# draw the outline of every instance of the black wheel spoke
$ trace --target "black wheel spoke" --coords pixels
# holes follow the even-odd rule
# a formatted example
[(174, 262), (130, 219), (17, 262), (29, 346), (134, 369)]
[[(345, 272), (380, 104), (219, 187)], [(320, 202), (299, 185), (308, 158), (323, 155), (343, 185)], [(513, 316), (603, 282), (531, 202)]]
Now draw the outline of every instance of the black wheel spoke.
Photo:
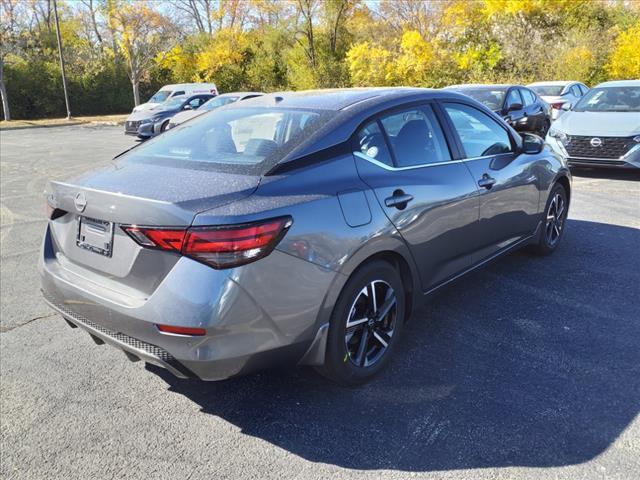
[(356, 354), (355, 361), (356, 365), (360, 366), (364, 366), (365, 360), (366, 360), (367, 346), (369, 342), (369, 338), (370, 332), (368, 328), (364, 328), (359, 342), (358, 349)]

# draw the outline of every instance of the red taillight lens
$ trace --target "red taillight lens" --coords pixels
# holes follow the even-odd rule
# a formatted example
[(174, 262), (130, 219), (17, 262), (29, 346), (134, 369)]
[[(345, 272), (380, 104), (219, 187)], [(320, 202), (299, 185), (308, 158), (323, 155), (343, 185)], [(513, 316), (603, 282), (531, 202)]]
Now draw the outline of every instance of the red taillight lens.
[(561, 109), (565, 102), (560, 102), (558, 103), (552, 103), (550, 104), (552, 108), (557, 109)]
[(291, 225), (292, 221), (290, 217), (283, 217), (275, 219), (240, 225), (209, 227), (193, 227), (186, 230), (147, 228), (132, 226), (123, 228), (136, 242), (145, 247), (180, 252), (185, 255), (219, 269), (233, 267), (252, 262), (269, 254), (275, 247)]
[(156, 324), (158, 330), (162, 332), (167, 333), (182, 335), (195, 336), (202, 336), (206, 334), (206, 330), (204, 328), (188, 327), (184, 327), (168, 325), (164, 325)]
[(236, 226), (192, 228), (188, 230), (183, 247), (183, 254), (208, 264), (216, 268), (227, 268), (252, 262), (269, 254), (275, 247), (291, 225), (291, 220), (288, 216), (263, 222)]

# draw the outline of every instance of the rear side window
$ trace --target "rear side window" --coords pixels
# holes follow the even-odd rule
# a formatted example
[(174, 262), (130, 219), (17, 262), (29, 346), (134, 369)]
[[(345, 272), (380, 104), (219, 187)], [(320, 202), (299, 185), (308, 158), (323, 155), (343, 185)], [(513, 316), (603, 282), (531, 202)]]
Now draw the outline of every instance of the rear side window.
[(185, 93), (185, 91), (178, 91), (174, 92), (172, 96), (174, 97), (177, 96), (184, 95)]
[(588, 88), (584, 85), (580, 84), (579, 87), (582, 93), (582, 95), (586, 94), (588, 90)]
[(582, 93), (578, 85), (573, 85), (571, 88), (572, 94), (577, 97), (581, 97), (582, 95)]
[(525, 89), (521, 89), (520, 92), (522, 97), (524, 101), (524, 105), (527, 106), (534, 104), (536, 102), (536, 98), (534, 94), (530, 91)]
[(376, 160), (393, 167), (393, 162), (390, 154), (383, 134), (379, 127), (377, 120), (369, 123), (359, 130), (356, 136), (358, 144), (359, 151), (368, 157)]
[(429, 105), (416, 108), (409, 109), (381, 118), (381, 122), (389, 140), (398, 167), (405, 167), (446, 162), (452, 159), (444, 136), (433, 110)]
[(464, 148), (466, 154), (466, 158), (480, 157), (511, 152), (512, 150), (510, 138), (506, 130), (499, 125), (496, 121), (484, 113), (472, 107), (463, 104), (453, 103), (444, 103), (443, 105), (447, 114), (451, 120)]

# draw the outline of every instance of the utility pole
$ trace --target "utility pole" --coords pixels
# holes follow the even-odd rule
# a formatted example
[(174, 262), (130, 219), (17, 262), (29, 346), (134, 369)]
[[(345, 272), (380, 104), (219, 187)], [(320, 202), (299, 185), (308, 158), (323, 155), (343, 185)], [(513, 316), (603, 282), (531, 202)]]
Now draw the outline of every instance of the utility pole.
[(65, 66), (63, 54), (62, 49), (62, 44), (60, 32), (58, 16), (57, 7), (57, 1), (53, 0), (54, 15), (55, 19), (57, 39), (59, 54), (61, 69), (63, 85), (66, 107), (67, 115), (67, 119), (71, 119), (71, 115), (68, 96), (66, 79)]

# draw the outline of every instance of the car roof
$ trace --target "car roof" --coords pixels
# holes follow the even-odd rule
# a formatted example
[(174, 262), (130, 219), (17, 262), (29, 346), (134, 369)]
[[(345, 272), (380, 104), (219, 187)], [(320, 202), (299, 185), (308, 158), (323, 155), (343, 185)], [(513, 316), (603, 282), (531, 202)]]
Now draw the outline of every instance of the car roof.
[(378, 98), (382, 102), (392, 96), (406, 95), (408, 93), (419, 93), (436, 95), (438, 90), (407, 87), (373, 87), (371, 88), (358, 88), (311, 90), (292, 92), (281, 92), (266, 94), (260, 97), (251, 99), (251, 106), (276, 106), (287, 108), (304, 108), (316, 110), (331, 110), (335, 111), (344, 110), (366, 101), (369, 106), (375, 105), (377, 101), (369, 102)]
[(581, 83), (583, 82), (573, 81), (560, 80), (558, 81), (543, 81), (531, 83), (526, 86), (532, 87), (530, 86), (552, 86), (556, 85), (561, 86), (565, 86), (571, 84), (577, 83)]
[(617, 81), (610, 81), (601, 83), (597, 85), (594, 88), (620, 87), (640, 87), (640, 80), (621, 80)]
[(229, 92), (222, 94), (219, 95), (215, 98), (238, 97), (244, 97), (250, 95), (252, 95), (261, 96), (266, 94), (263, 92), (246, 92), (242, 91), (244, 92)]
[(454, 85), (443, 88), (446, 89), (457, 90), (470, 89), (507, 89), (513, 87), (523, 87), (522, 85), (516, 84), (460, 84), (458, 85)]

